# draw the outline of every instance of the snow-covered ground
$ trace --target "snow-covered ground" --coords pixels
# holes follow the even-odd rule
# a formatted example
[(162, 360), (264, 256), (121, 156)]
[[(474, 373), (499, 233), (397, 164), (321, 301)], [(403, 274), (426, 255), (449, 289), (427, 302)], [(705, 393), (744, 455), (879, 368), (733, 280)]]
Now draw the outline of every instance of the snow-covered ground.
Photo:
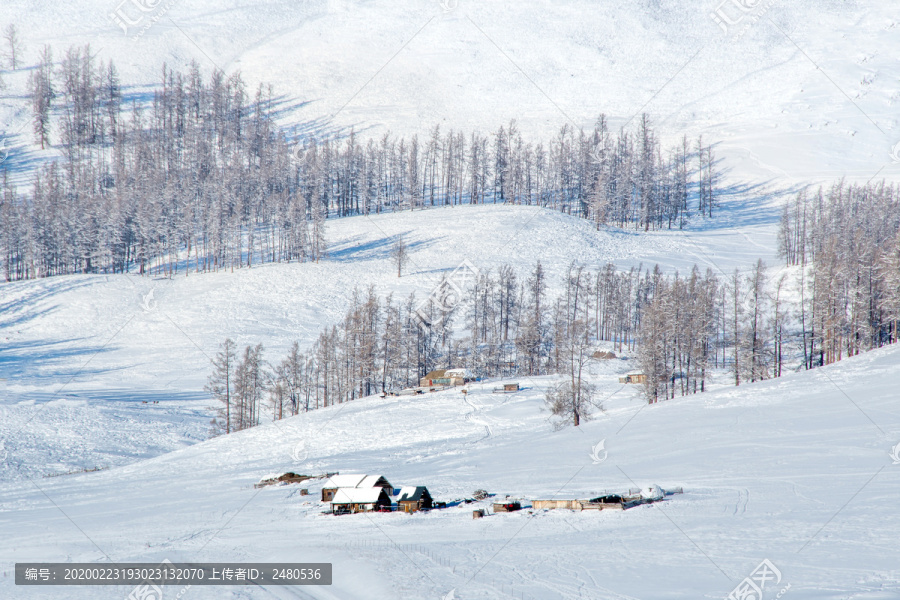
[[(541, 405), (546, 379), (522, 380), (523, 392), (492, 395), (491, 384), (471, 386), (467, 402), (456, 389), (414, 398), (366, 399), (302, 415), (108, 471), (26, 481), (0, 488), (0, 525), (4, 533), (0, 595), (5, 598), (123, 598), (128, 588), (13, 588), (11, 566), (14, 561), (308, 561), (334, 564), (334, 584), (327, 588), (190, 588), (184, 598), (429, 598), (498, 599), (607, 599), (722, 598), (766, 558), (782, 573), (780, 585), (768, 584), (766, 599), (789, 585), (789, 597), (800, 599), (886, 599), (900, 596), (896, 541), (900, 526), (900, 468), (888, 454), (900, 438), (896, 391), (900, 385), (900, 348), (889, 348), (844, 361), (830, 368), (648, 406), (629, 387), (606, 399), (607, 411), (582, 427), (555, 431)], [(472, 520), (472, 503), (420, 514), (325, 515), (317, 496), (321, 483), (309, 485), (311, 496), (301, 496), (297, 485), (253, 489), (260, 477), (281, 470), (309, 473), (362, 472), (384, 474), (392, 484), (426, 484), (438, 500), (454, 501), (480, 488), (521, 499), (590, 497), (653, 483), (685, 490), (662, 503), (619, 512), (525, 511)], [(616, 392), (611, 365), (597, 370), (604, 392)], [(603, 440), (605, 452), (591, 452)]]
[[(893, 546), (900, 528), (895, 501), (900, 483), (889, 453), (900, 437), (896, 390), (900, 384), (900, 348), (884, 349), (823, 369), (733, 389), (724, 384), (701, 396), (646, 406), (636, 386), (621, 386), (616, 376), (632, 367), (626, 358), (592, 366), (605, 412), (578, 428), (555, 429), (542, 399), (553, 378), (520, 379), (524, 391), (509, 396), (490, 393), (496, 382), (471, 386), (468, 398), (454, 390), (413, 398), (360, 400), (203, 443), (211, 402), (202, 390), (210, 357), (227, 334), (242, 344), (264, 342), (271, 358), (279, 358), (295, 338), (308, 345), (321, 327), (341, 317), (351, 288), (374, 284), (380, 295), (428, 294), (436, 276), (467, 259), (482, 270), (510, 262), (524, 274), (539, 257), (557, 288), (564, 268), (573, 259), (593, 267), (611, 261), (622, 267), (659, 261), (668, 272), (706, 257), (726, 273), (769, 253), (743, 236), (758, 226), (757, 239), (773, 235), (771, 221), (739, 227), (740, 217), (684, 233), (597, 232), (584, 220), (528, 207), (480, 206), (340, 219), (330, 225), (331, 258), (316, 264), (279, 265), (166, 279), (131, 276), (69, 276), (2, 285), (4, 347), (0, 359), (6, 389), (2, 390), (0, 516), (3, 598), (122, 598), (128, 588), (15, 588), (11, 565), (17, 561), (313, 561), (334, 563), (334, 585), (329, 588), (190, 588), (190, 598), (442, 598), (453, 589), (455, 598), (722, 598), (765, 558), (778, 567), (793, 598), (900, 598), (900, 576)], [(314, 483), (309, 497), (299, 496), (299, 486), (252, 488), (263, 476), (287, 470), (315, 474), (335, 471), (381, 473), (395, 485), (426, 484), (438, 500), (454, 501), (480, 488), (518, 498), (584, 498), (653, 483), (686, 490), (665, 503), (617, 513), (525, 512), (471, 520), (472, 504), (416, 515), (325, 516)], [(402, 231), (412, 248), (409, 274), (398, 279), (388, 254), (389, 238)]]

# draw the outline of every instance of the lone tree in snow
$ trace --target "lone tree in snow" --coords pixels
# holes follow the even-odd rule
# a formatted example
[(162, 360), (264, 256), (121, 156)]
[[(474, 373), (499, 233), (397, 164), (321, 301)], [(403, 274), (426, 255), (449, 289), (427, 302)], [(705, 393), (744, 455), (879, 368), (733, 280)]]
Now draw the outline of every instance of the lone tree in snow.
[(584, 379), (574, 382), (568, 380), (546, 394), (546, 401), (553, 415), (564, 418), (557, 426), (562, 427), (570, 420), (575, 427), (579, 426), (582, 421), (589, 421), (595, 407), (593, 402), (596, 391), (595, 386)]
[(397, 267), (398, 278), (401, 277), (403, 266), (408, 263), (409, 259), (408, 248), (403, 239), (401, 234), (397, 239), (392, 248), (391, 255)]

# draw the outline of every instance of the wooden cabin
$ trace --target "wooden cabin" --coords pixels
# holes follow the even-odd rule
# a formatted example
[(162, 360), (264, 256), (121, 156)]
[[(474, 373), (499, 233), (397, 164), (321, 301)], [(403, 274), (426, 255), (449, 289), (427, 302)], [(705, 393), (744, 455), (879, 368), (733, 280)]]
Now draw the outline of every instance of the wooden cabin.
[(647, 380), (647, 376), (643, 372), (637, 371), (633, 371), (619, 377), (619, 383), (626, 384), (644, 384)]
[(400, 489), (395, 496), (395, 500), (399, 511), (410, 513), (425, 509), (431, 509), (433, 506), (433, 500), (427, 488), (423, 486), (408, 486)]
[(385, 489), (388, 494), (393, 490), (392, 485), (382, 476), (376, 475), (354, 474), (348, 474), (344, 475), (336, 474), (329, 478), (323, 485), (321, 497), (323, 502), (328, 502), (332, 501), (338, 489), (345, 488), (380, 488)]
[(332, 514), (341, 514), (367, 512), (385, 510), (389, 511), (391, 507), (391, 501), (384, 487), (370, 487), (368, 488), (338, 488), (331, 500)]

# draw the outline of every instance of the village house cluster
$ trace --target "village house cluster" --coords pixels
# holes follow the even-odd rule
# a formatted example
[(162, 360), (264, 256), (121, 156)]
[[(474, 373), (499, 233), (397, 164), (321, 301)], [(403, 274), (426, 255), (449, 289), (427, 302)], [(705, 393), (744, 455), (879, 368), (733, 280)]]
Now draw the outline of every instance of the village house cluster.
[[(326, 514), (340, 515), (373, 512), (395, 512), (412, 513), (473, 503), (493, 499), (489, 507), (476, 508), (473, 512), (473, 518), (482, 518), (490, 514), (515, 512), (527, 508), (538, 510), (564, 509), (580, 511), (585, 510), (622, 510), (663, 500), (670, 496), (684, 493), (681, 487), (665, 490), (653, 484), (642, 489), (632, 489), (625, 493), (607, 493), (591, 499), (535, 499), (530, 502), (530, 506), (508, 495), (502, 498), (481, 489), (475, 491), (473, 497), (455, 500), (449, 503), (435, 501), (426, 486), (419, 485), (405, 486), (396, 488), (382, 475), (328, 473), (319, 476), (301, 475), (290, 472), (262, 479), (255, 487), (264, 487), (272, 485), (302, 483), (315, 479), (325, 479), (321, 491), (321, 502), (331, 504)], [(300, 489), (301, 496), (309, 495), (309, 489)]]
[(350, 474), (332, 476), (324, 483), (321, 494), (322, 502), (331, 502), (331, 513), (342, 514), (377, 511), (382, 512), (398, 511), (409, 513), (434, 508), (435, 504), (426, 486), (407, 486), (395, 489), (385, 477), (378, 475)]

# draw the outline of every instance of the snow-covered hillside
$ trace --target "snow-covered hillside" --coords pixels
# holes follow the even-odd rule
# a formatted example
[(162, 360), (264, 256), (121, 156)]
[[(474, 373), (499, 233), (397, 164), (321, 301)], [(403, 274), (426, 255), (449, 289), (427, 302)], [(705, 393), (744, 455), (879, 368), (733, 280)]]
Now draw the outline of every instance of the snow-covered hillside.
[[(334, 564), (334, 584), (327, 588), (190, 588), (184, 598), (426, 599), (612, 599), (723, 598), (766, 558), (782, 573), (779, 585), (768, 582), (767, 599), (786, 588), (793, 599), (886, 599), (900, 596), (895, 546), (900, 525), (898, 469), (888, 454), (900, 438), (896, 391), (900, 385), (900, 351), (890, 347), (814, 371), (648, 407), (625, 390), (607, 400), (607, 412), (581, 427), (555, 432), (541, 406), (546, 379), (521, 380), (525, 390), (513, 395), (491, 394), (491, 384), (471, 386), (468, 400), (455, 390), (413, 398), (360, 400), (202, 443), (186, 449), (110, 471), (38, 480), (0, 490), (0, 525), (4, 533), (0, 597), (60, 598), (59, 588), (13, 588), (11, 565), (14, 561), (314, 561)], [(393, 485), (426, 484), (438, 500), (454, 501), (480, 488), (517, 498), (582, 498), (654, 483), (685, 490), (662, 503), (618, 512), (525, 511), (472, 520), (472, 503), (420, 514), (323, 515), (316, 483), (304, 497), (296, 485), (254, 489), (253, 484), (267, 474), (286, 470), (308, 473), (341, 471), (384, 474)], [(122, 598), (128, 588), (68, 588), (65, 598)], [(612, 382), (611, 371), (598, 371), (598, 379)], [(591, 452), (603, 440), (606, 452)]]
[[(210, 368), (209, 359), (226, 336), (241, 344), (264, 343), (267, 358), (276, 363), (296, 339), (305, 350), (324, 328), (341, 320), (354, 287), (363, 293), (371, 284), (380, 296), (426, 298), (439, 278), (467, 260), (478, 269), (493, 269), (509, 263), (525, 278), (539, 259), (547, 271), (552, 294), (562, 285), (564, 269), (572, 260), (595, 269), (610, 261), (623, 268), (660, 264), (668, 270), (687, 270), (695, 263), (726, 275), (736, 266), (746, 267), (760, 255), (771, 260), (764, 247), (747, 244), (747, 232), (764, 241), (774, 236), (771, 221), (737, 231), (727, 227), (685, 232), (639, 233), (605, 228), (598, 232), (585, 220), (540, 208), (489, 206), (440, 209), (339, 219), (329, 226), (330, 258), (319, 263), (270, 265), (228, 272), (161, 278), (130, 276), (66, 276), (0, 285), (3, 333), (0, 376), (6, 379), (0, 406), (7, 416), (0, 421), (2, 438), (22, 428), (14, 443), (5, 444), (4, 478), (20, 472), (43, 474), (114, 465), (175, 448), (205, 436), (211, 403), (203, 389)], [(408, 274), (398, 279), (389, 253), (395, 235), (402, 233), (410, 248)], [(135, 425), (146, 419), (147, 427)]]
[[(802, 182), (830, 180), (845, 176), (864, 181), (876, 176), (897, 177), (900, 168), (889, 152), (900, 140), (897, 111), (900, 94), (900, 58), (896, 42), (900, 15), (890, 1), (743, 1), (749, 12), (736, 12), (737, 3), (708, 0), (629, 0), (613, 3), (525, 0), (512, 3), (476, 3), (465, 0), (271, 1), (261, 3), (178, 0), (142, 3), (150, 10), (136, 11), (140, 3), (94, 0), (62, 5), (44, 0), (6, 0), (0, 22), (18, 25), (27, 65), (35, 64), (41, 46), (51, 44), (58, 59), (70, 45), (90, 43), (98, 59), (116, 61), (129, 99), (146, 100), (149, 87), (159, 82), (161, 64), (184, 71), (193, 59), (206, 70), (241, 71), (253, 90), (259, 82), (273, 85), (283, 99), (282, 124), (297, 134), (354, 129), (379, 137), (388, 130), (398, 134), (426, 133), (431, 127), (491, 131), (514, 118), (525, 135), (550, 137), (565, 123), (588, 129), (602, 111), (616, 128), (643, 110), (653, 115), (668, 143), (685, 133), (719, 143), (717, 151), (736, 180)], [(57, 152), (35, 150), (28, 135), (27, 69), (3, 73), (8, 86), (0, 104), (0, 119), (13, 164), (26, 169), (34, 159)], [(726, 33), (709, 16), (718, 9), (738, 23)], [(109, 17), (112, 13), (140, 21), (125, 31)]]
[[(542, 398), (554, 378), (521, 378), (524, 391), (513, 395), (491, 394), (495, 382), (471, 386), (468, 399), (453, 390), (414, 398), (361, 400), (186, 447), (204, 437), (211, 402), (202, 389), (211, 355), (226, 334), (243, 343), (263, 342), (278, 357), (295, 338), (307, 344), (321, 327), (341, 317), (351, 287), (374, 285), (380, 293), (427, 295), (437, 275), (467, 259), (483, 270), (508, 262), (524, 273), (540, 258), (554, 287), (571, 259), (595, 266), (611, 261), (622, 267), (659, 261), (669, 272), (697, 262), (725, 272), (771, 254), (747, 240), (772, 238), (772, 219), (734, 231), (741, 217), (719, 229), (644, 234), (594, 229), (585, 220), (527, 207), (481, 206), (339, 219), (330, 226), (331, 257), (324, 261), (164, 279), (129, 276), (67, 276), (3, 285), (0, 291), (4, 308), (3, 482), (0, 486), (0, 525), (5, 537), (0, 597), (58, 598), (53, 588), (14, 588), (11, 567), (14, 561), (184, 560), (323, 561), (335, 564), (332, 588), (274, 589), (190, 588), (191, 598), (443, 598), (452, 588), (456, 598), (722, 598), (764, 558), (776, 565), (796, 598), (891, 598), (900, 595), (900, 577), (891, 548), (900, 526), (892, 501), (900, 489), (889, 452), (900, 439), (896, 392), (900, 379), (898, 348), (876, 351), (824, 369), (648, 406), (635, 386), (621, 386), (616, 376), (631, 367), (628, 359), (593, 364), (591, 370), (606, 411), (582, 427), (555, 431)], [(617, 513), (525, 512), (472, 521), (470, 504), (417, 515), (324, 516), (313, 484), (310, 497), (300, 497), (298, 486), (254, 489), (252, 484), (269, 474), (289, 470), (314, 474), (334, 471), (383, 473), (393, 484), (425, 484), (438, 500), (453, 501), (480, 489), (521, 498), (584, 498), (653, 483), (686, 489), (663, 504)], [(389, 237), (402, 231), (411, 246), (410, 274), (398, 279), (388, 253)], [(129, 589), (65, 588), (68, 598), (122, 598)], [(98, 467), (113, 467), (92, 473), (59, 474)]]

